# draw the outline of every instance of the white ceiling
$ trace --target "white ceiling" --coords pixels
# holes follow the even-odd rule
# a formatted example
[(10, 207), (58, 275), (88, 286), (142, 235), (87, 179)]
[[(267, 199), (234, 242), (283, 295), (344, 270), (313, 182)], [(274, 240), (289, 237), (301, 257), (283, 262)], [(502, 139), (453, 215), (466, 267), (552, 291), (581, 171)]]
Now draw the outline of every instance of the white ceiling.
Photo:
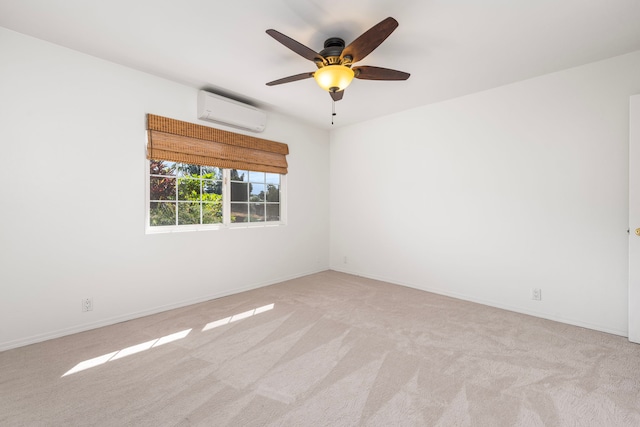
[(265, 109), (285, 113), (325, 129), (331, 129), (331, 98), (310, 79), (268, 88), (264, 83), (286, 76), (315, 70), (315, 65), (284, 47), (264, 32), (272, 27), (318, 52), (327, 37), (341, 37), (348, 44), (365, 31), (390, 15), (401, 24), (382, 45), (358, 64), (391, 68), (411, 73), (410, 80), (397, 82), (355, 80), (345, 92), (344, 99), (336, 104), (336, 127), (491, 88), (640, 49), (640, 0), (231, 0), (117, 0), (103, 1), (71, 0), (0, 0), (0, 26), (198, 88), (203, 88), (253, 104)]

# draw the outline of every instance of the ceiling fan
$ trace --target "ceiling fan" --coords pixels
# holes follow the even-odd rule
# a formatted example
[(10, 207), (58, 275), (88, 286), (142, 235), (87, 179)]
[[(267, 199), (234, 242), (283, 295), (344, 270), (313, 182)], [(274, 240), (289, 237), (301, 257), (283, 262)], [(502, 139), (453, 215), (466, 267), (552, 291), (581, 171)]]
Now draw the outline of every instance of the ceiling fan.
[(265, 85), (272, 86), (292, 82), (313, 77), (321, 88), (328, 91), (335, 102), (343, 98), (344, 90), (351, 82), (353, 78), (368, 80), (407, 80), (411, 74), (400, 71), (372, 66), (357, 66), (352, 68), (353, 64), (363, 59), (379, 46), (399, 25), (394, 18), (388, 17), (368, 30), (346, 47), (343, 39), (336, 37), (331, 37), (324, 42), (324, 49), (318, 53), (304, 45), (273, 29), (269, 29), (265, 32), (285, 46), (301, 56), (315, 63), (318, 69), (314, 72), (301, 73), (269, 82)]

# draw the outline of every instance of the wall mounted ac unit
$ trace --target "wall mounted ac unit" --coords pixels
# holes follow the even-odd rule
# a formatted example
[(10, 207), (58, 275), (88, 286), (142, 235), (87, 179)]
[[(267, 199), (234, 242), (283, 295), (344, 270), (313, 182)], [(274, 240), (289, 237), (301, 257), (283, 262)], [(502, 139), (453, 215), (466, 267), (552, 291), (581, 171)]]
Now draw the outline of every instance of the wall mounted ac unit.
[(201, 90), (198, 93), (198, 118), (204, 120), (249, 130), (255, 132), (260, 132), (264, 131), (266, 124), (266, 112), (252, 106), (208, 92)]

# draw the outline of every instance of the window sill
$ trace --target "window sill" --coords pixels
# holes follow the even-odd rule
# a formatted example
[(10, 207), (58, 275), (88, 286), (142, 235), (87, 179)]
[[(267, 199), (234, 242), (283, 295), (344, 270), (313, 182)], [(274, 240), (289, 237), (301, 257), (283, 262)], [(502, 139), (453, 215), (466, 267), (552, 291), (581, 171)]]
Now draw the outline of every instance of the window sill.
[(226, 225), (220, 224), (208, 226), (157, 226), (155, 227), (147, 226), (145, 230), (145, 234), (157, 234), (178, 233), (204, 231), (213, 231), (229, 229), (268, 228), (287, 226), (285, 222), (279, 221), (281, 222), (257, 223), (237, 223)]

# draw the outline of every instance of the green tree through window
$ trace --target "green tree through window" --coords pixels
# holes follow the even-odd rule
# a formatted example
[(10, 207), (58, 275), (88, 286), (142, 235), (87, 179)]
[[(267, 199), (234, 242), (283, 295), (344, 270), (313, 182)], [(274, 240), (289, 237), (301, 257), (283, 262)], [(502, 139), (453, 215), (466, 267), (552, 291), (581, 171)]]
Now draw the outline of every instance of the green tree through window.
[[(257, 172), (245, 170), (225, 169), (207, 166), (151, 160), (149, 164), (149, 227), (213, 225), (223, 225), (237, 223), (256, 223), (279, 222), (281, 218), (281, 175), (274, 173)], [(223, 200), (223, 194), (227, 194), (228, 200)], [(227, 211), (228, 219), (224, 216)]]
[(222, 170), (215, 167), (202, 166), (151, 160), (150, 165), (150, 203), (149, 210), (150, 226), (212, 224), (221, 223), (223, 219), (222, 208)]

